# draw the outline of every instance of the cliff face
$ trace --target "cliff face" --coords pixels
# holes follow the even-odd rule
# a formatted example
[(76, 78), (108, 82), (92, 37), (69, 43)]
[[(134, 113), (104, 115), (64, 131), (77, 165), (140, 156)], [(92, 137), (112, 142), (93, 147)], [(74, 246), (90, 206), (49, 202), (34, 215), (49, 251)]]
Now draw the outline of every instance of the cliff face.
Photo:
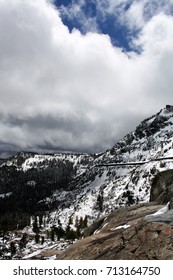
[(160, 203), (167, 203), (168, 201), (172, 201), (173, 195), (173, 170), (171, 169), (172, 170), (168, 170), (161, 172), (159, 172), (155, 177), (152, 183), (150, 193), (150, 201), (156, 201)]

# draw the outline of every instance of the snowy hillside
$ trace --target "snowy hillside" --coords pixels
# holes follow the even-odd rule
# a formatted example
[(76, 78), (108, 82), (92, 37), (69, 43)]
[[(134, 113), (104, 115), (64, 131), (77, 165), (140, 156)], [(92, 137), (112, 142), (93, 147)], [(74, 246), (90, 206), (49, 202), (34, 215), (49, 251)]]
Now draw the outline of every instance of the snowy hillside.
[[(158, 172), (173, 168), (173, 159), (154, 161), (156, 159), (173, 157), (173, 151), (172, 147), (173, 139), (173, 106), (166, 106), (166, 108), (161, 110), (159, 113), (145, 120), (137, 127), (135, 131), (127, 135), (122, 139), (116, 143), (112, 149), (97, 156), (93, 164), (93, 167), (88, 168), (84, 175), (78, 180), (72, 182), (79, 191), (68, 209), (61, 209), (52, 213), (50, 217), (54, 218), (59, 217), (64, 224), (70, 214), (74, 217), (88, 215), (91, 221), (103, 214), (109, 212), (115, 208), (124, 205), (130, 205), (136, 203), (148, 202), (150, 197), (150, 189), (152, 180)], [(119, 163), (128, 163), (132, 162), (136, 163), (141, 162), (147, 162), (143, 165), (111, 166), (101, 166), (104, 164)], [(83, 184), (81, 180), (85, 181)], [(70, 196), (70, 191), (68, 195)]]
[[(58, 188), (50, 197), (46, 197), (43, 201), (47, 204), (57, 201), (60, 206), (55, 209), (49, 215), (49, 223), (56, 224), (56, 220), (60, 219), (64, 226), (71, 215), (74, 218), (87, 215), (91, 222), (100, 215), (108, 212), (118, 206), (149, 201), (150, 190), (151, 182), (154, 176), (160, 171), (173, 168), (173, 160), (155, 161), (147, 162), (162, 157), (173, 157), (173, 151), (172, 147), (173, 139), (173, 106), (168, 105), (155, 115), (145, 120), (132, 132), (116, 143), (113, 148), (105, 152), (96, 155), (78, 154), (72, 154), (68, 153), (51, 155), (42, 155), (30, 153), (20, 153), (6, 162), (7, 166), (15, 165), (25, 172), (30, 169), (46, 169), (50, 164), (54, 165), (58, 161), (67, 161), (72, 163), (76, 171), (69, 184), (64, 190)], [(134, 163), (143, 162), (147, 163), (143, 165), (111, 166), (102, 166), (102, 164), (121, 163)]]
[(84, 172), (88, 165), (92, 164), (93, 159), (92, 155), (84, 154), (63, 153), (55, 154), (38, 154), (34, 153), (20, 152), (15, 156), (9, 159), (5, 164), (9, 166), (14, 165), (18, 167), (20, 169), (25, 172), (26, 171), (33, 168), (38, 169), (38, 168), (45, 169), (51, 164), (53, 164), (57, 162), (58, 161), (68, 161), (72, 163), (75, 168), (76, 166), (77, 174), (75, 175), (79, 175), (79, 174)]
[[(168, 105), (155, 115), (145, 120), (132, 132), (116, 143), (111, 149), (101, 153), (92, 155), (83, 154), (61, 153), (53, 155), (42, 155), (34, 153), (20, 153), (4, 162), (0, 167), (2, 185), (0, 191), (0, 199), (2, 204), (5, 199), (11, 203), (12, 199), (20, 199), (20, 191), (25, 199), (27, 207), (30, 205), (34, 194), (36, 193), (35, 203), (37, 212), (42, 211), (44, 218), (44, 231), (60, 225), (66, 231), (68, 224), (72, 230), (77, 230), (77, 223), (82, 217), (82, 222), (87, 216), (87, 224), (89, 225), (97, 218), (112, 211), (117, 207), (147, 202), (150, 200), (150, 192), (152, 181), (159, 172), (164, 170), (173, 169), (173, 106)], [(13, 187), (9, 184), (4, 184), (4, 181), (13, 177), (17, 173), (18, 181), (12, 181)], [(30, 223), (25, 230), (31, 231), (33, 224), (32, 218)], [(8, 176), (4, 179), (4, 173), (8, 171)], [(27, 198), (24, 192), (29, 192), (30, 196)], [(35, 214), (26, 209), (31, 216)], [(19, 182), (21, 186), (19, 189)]]

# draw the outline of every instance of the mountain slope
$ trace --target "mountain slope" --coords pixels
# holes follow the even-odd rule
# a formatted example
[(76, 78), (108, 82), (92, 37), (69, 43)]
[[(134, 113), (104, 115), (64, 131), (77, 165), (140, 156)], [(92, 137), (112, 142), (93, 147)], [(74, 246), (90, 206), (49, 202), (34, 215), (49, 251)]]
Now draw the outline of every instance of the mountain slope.
[[(94, 161), (93, 166), (88, 168), (86, 172), (71, 182), (71, 186), (74, 186), (77, 193), (72, 199), (72, 203), (67, 211), (62, 209), (54, 214), (60, 217), (65, 222), (67, 215), (78, 216), (89, 215), (89, 218), (94, 219), (100, 215), (107, 213), (116, 207), (142, 202), (148, 202), (150, 198), (150, 190), (152, 181), (159, 172), (169, 169), (173, 169), (173, 163), (172, 159), (153, 161), (159, 158), (168, 158), (173, 156), (173, 151), (172, 147), (173, 139), (173, 106), (166, 106), (166, 108), (161, 110), (159, 113), (145, 120), (137, 127), (135, 131), (127, 135), (122, 139), (116, 143), (112, 149), (98, 155)], [(133, 163), (144, 162), (144, 165), (125, 165), (109, 166), (112, 163), (128, 163)], [(103, 164), (109, 164), (106, 166)]]
[[(46, 208), (52, 211), (49, 216), (49, 222), (55, 223), (59, 218), (64, 225), (70, 216), (74, 218), (87, 215), (90, 221), (92, 221), (102, 214), (107, 213), (116, 207), (124, 205), (130, 205), (136, 203), (149, 201), (151, 182), (158, 172), (173, 168), (172, 160), (156, 161), (147, 162), (162, 157), (169, 157), (173, 156), (173, 151), (172, 147), (173, 139), (173, 106), (168, 105), (158, 113), (145, 120), (132, 132), (116, 143), (110, 150), (96, 155), (77, 154), (68, 154), (68, 153), (52, 155), (42, 155), (31, 153), (20, 153), (10, 159), (4, 164), (0, 168), (14, 168), (18, 172), (22, 172), (21, 176), (29, 174), (28, 179), (25, 177), (25, 184), (31, 186), (37, 184), (36, 189), (39, 187), (36, 181), (38, 171), (40, 172), (40, 176), (45, 177), (43, 182), (39, 182), (41, 191), (46, 183), (49, 191), (45, 190), (45, 195), (41, 196), (39, 203), (46, 206)], [(130, 165), (104, 166), (104, 164), (119, 163), (137, 163), (144, 162), (144, 165)], [(6, 190), (1, 188), (1, 197), (14, 191), (6, 186)], [(60, 182), (63, 177), (64, 182)]]
[[(51, 155), (43, 155), (24, 152), (10, 158), (1, 164), (0, 171), (0, 224), (2, 229), (4, 224), (4, 216), (8, 216), (9, 222), (14, 221), (13, 229), (17, 226), (21, 228), (28, 226), (26, 230), (31, 231), (33, 226), (34, 220), (31, 216), (42, 215), (44, 220), (44, 230), (50, 230), (52, 227), (57, 228), (61, 224), (64, 231), (68, 226), (73, 230), (77, 230), (77, 223), (82, 217), (82, 222), (87, 216), (87, 221), (88, 225), (103, 215), (107, 215), (120, 206), (127, 206), (142, 203), (147, 203), (151, 198), (151, 187), (160, 172), (173, 169), (173, 151), (172, 147), (173, 139), (173, 106), (168, 105), (163, 110), (141, 122), (137, 128), (115, 144), (111, 149), (99, 154), (72, 154), (68, 153)], [(165, 189), (164, 182), (160, 181), (161, 188)], [(164, 201), (165, 204), (170, 199), (169, 195)], [(85, 230), (81, 228), (81, 233)]]

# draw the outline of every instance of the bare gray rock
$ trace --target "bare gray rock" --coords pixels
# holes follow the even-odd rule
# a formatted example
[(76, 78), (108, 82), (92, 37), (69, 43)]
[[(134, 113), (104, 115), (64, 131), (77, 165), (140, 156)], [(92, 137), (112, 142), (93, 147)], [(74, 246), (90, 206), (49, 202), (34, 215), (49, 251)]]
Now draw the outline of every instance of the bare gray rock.
[(154, 220), (149, 220), (145, 217), (154, 213), (163, 207), (163, 205), (155, 205), (153, 202), (145, 205), (140, 205), (129, 207), (119, 208), (106, 217), (98, 228), (97, 234), (93, 234), (77, 242), (71, 246), (61, 254), (57, 255), (57, 259), (85, 260), (102, 260), (107, 259), (114, 260), (140, 260), (144, 259), (148, 260), (152, 260), (156, 259), (161, 260), (173, 259), (173, 228), (171, 227), (172, 223), (167, 222), (173, 219), (173, 210), (169, 210), (163, 214), (162, 219), (156, 216)]
[(173, 197), (173, 170), (167, 170), (157, 174), (152, 183), (150, 193), (150, 202), (155, 201), (159, 203), (166, 203), (170, 201)]

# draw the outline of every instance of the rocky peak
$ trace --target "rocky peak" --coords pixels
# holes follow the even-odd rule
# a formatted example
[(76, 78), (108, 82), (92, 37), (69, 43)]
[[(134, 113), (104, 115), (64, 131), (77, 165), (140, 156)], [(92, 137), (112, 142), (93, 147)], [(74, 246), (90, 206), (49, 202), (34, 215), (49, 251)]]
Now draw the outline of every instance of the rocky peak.
[(173, 106), (171, 105), (166, 105), (165, 112), (166, 113), (173, 113)]

